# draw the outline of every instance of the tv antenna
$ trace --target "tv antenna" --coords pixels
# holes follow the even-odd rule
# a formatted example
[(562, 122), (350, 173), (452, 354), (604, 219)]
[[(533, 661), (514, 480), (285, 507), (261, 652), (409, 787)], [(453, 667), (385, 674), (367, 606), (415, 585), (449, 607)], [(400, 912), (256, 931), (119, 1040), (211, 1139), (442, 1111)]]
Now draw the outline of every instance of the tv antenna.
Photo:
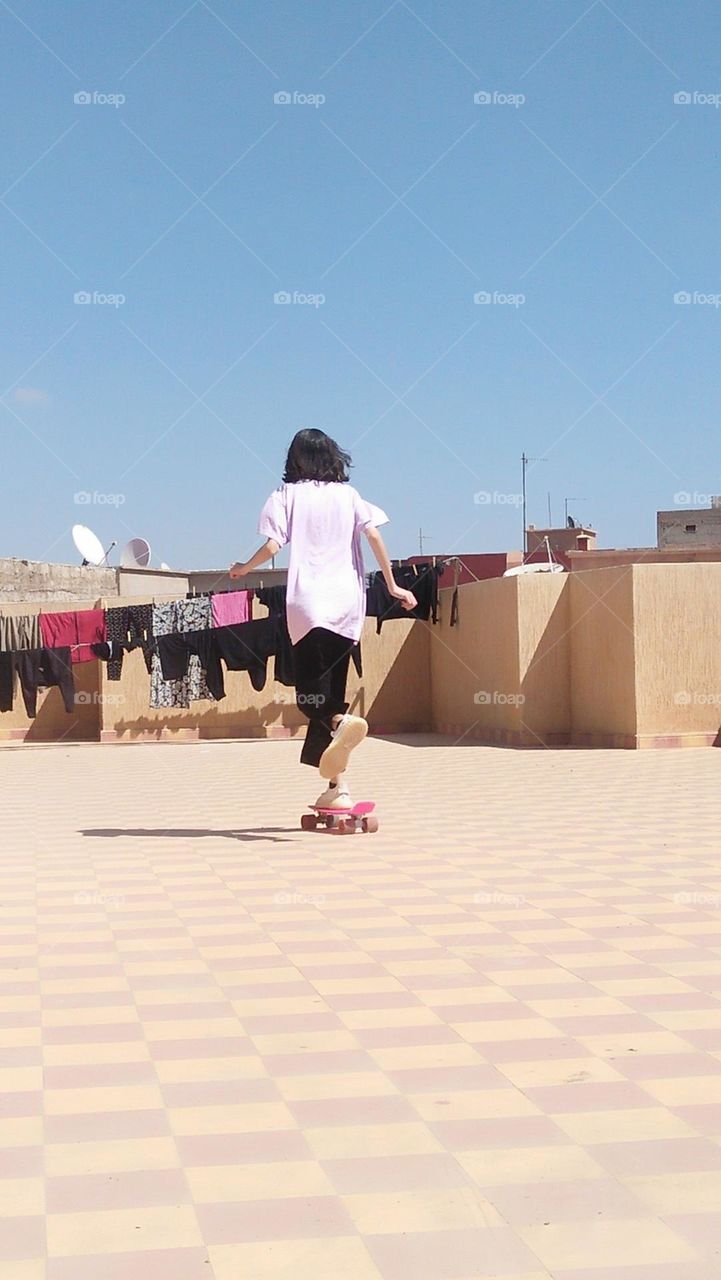
[(522, 456), (522, 507), (523, 529), (523, 554), (525, 559), (528, 548), (526, 511), (527, 513), (527, 496), (526, 475), (529, 462), (530, 463), (548, 462), (548, 459), (544, 457), (529, 457), (523, 451)]
[(421, 527), (419, 530), (419, 549), (421, 556), (424, 554), (424, 542), (431, 540), (431, 535), (424, 534)]
[(576, 527), (574, 522), (574, 526), (569, 526), (569, 521), (568, 506), (569, 502), (585, 502), (588, 500), (582, 497), (566, 497), (564, 500), (565, 527)]

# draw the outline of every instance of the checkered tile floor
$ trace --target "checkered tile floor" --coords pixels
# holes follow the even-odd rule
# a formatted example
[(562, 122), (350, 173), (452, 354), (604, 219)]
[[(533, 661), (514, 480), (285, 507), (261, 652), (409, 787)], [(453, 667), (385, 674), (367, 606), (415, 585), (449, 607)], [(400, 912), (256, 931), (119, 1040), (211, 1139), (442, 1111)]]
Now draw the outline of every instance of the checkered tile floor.
[(0, 1280), (477, 1280), (708, 1280), (721, 1268), (721, 752), (513, 751), (416, 739), (366, 742), (354, 767), (357, 797), (377, 799), (381, 831), (353, 836), (299, 832), (298, 819), (315, 786), (294, 742), (28, 748), (0, 752), (3, 797), (0, 936)]

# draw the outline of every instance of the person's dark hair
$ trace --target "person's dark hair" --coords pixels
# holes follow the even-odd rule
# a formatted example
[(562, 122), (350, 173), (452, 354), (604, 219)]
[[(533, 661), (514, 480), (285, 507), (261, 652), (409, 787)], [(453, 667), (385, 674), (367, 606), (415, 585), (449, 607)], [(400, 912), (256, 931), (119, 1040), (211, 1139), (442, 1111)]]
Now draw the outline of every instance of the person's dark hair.
[(315, 480), (325, 482), (347, 482), (349, 478), (348, 469), (352, 464), (350, 454), (340, 448), (337, 443), (322, 431), (315, 429), (304, 429), (296, 433), (290, 445), (287, 456), (283, 476), (283, 483), (293, 483), (305, 480)]

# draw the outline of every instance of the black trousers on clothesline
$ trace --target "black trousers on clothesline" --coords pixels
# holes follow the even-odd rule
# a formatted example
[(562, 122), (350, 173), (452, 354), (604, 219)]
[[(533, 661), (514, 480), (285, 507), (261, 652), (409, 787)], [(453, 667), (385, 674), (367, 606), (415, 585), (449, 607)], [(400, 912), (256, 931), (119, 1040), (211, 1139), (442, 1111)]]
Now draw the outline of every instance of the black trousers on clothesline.
[(345, 699), (348, 670), (353, 641), (324, 628), (316, 627), (309, 632), (292, 648), (295, 665), (296, 699), (297, 706), (308, 718), (309, 724), (301, 755), (301, 763), (317, 768), (323, 753), (331, 742), (333, 717), (346, 712), (349, 706)]

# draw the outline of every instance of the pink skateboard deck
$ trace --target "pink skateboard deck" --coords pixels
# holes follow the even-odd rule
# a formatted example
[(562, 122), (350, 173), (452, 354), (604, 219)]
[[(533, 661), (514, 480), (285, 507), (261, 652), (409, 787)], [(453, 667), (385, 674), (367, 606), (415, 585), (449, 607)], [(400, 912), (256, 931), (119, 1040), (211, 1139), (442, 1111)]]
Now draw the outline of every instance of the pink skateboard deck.
[(359, 832), (374, 832), (378, 830), (378, 819), (371, 815), (376, 802), (362, 801), (347, 809), (337, 809), (321, 808), (311, 805), (312, 812), (303, 814), (301, 818), (301, 829), (306, 830), (315, 830), (322, 827), (329, 831), (335, 831), (343, 834)]

